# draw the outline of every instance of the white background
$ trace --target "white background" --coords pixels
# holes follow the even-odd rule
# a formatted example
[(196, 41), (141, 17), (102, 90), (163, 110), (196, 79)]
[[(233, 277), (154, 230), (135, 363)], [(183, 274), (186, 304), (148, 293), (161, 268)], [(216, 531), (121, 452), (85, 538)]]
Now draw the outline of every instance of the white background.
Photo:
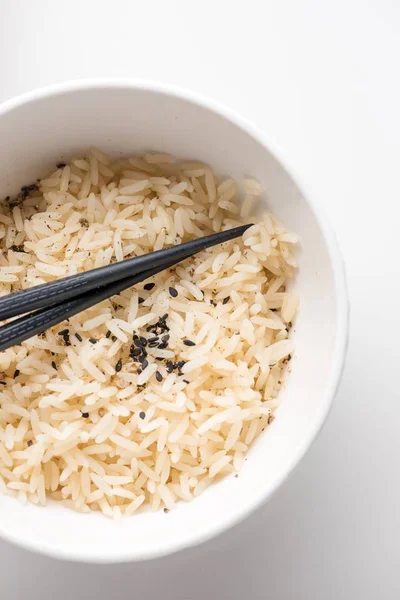
[(400, 388), (397, 381), (400, 370), (400, 283), (399, 279), (400, 159), (400, 1), (394, 0), (140, 0), (0, 0), (0, 100), (42, 85), (72, 78), (100, 76), (133, 76), (177, 84), (216, 98), (260, 125), (285, 151), (291, 162), (315, 190), (335, 227), (346, 262), (352, 309), (350, 349), (342, 384), (327, 424), (306, 458), (267, 506), (238, 527), (202, 547), (151, 563), (98, 567), (59, 562), (34, 555), (0, 541), (0, 596), (6, 600), (129, 599), (151, 600), (258, 599), (287, 600), (396, 599), (400, 598)]

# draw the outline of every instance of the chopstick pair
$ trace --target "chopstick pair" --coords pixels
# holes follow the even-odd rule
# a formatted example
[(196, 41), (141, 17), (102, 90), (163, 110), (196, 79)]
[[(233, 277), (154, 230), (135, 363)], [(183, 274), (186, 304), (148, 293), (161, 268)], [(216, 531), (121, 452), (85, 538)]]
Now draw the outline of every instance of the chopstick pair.
[(117, 294), (190, 257), (205, 249), (241, 236), (252, 225), (245, 225), (190, 241), (170, 248), (157, 251), (109, 265), (40, 285), (21, 291), (12, 293), (0, 299), (0, 321), (22, 314), (34, 311), (0, 327), (0, 352), (24, 341), (112, 296)]

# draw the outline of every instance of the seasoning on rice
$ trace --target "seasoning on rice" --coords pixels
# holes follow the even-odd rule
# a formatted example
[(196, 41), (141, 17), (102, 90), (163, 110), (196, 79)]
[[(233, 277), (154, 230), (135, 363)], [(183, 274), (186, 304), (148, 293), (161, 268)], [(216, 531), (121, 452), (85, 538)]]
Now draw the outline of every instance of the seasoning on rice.
[[(2, 473), (6, 487), (10, 481), (30, 486), (28, 491), (8, 490), (17, 497), (42, 504), (53, 497), (81, 511), (100, 510), (106, 515), (130, 514), (148, 507), (160, 506), (166, 513), (182, 499), (192, 500), (217, 478), (237, 473), (244, 461), (246, 448), (271, 423), (286, 368), (295, 348), (288, 335), (297, 311), (298, 297), (287, 286), (297, 267), (292, 249), (297, 239), (269, 212), (258, 218), (249, 214), (263, 187), (251, 178), (243, 184), (252, 198), (237, 209), (236, 185), (233, 180), (220, 178), (204, 166), (189, 167), (162, 153), (109, 161), (101, 150), (91, 149), (85, 156), (57, 164), (57, 169), (38, 184), (25, 185), (19, 194), (2, 204), (4, 234), (1, 239), (0, 295), (31, 286), (169, 246), (247, 222), (254, 223), (241, 238), (204, 251), (145, 282), (146, 300), (134, 287), (75, 316), (61, 325), (0, 354), (1, 392), (0, 431), (6, 432), (7, 442), (13, 449)], [(23, 385), (14, 380), (22, 373)], [(44, 480), (44, 492), (37, 484)]]

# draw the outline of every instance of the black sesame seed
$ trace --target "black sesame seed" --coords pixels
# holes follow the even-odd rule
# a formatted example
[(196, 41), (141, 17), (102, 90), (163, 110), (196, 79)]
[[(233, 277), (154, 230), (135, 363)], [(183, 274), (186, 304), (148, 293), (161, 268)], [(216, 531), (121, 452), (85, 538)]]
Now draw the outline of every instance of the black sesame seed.
[(158, 371), (156, 371), (156, 378), (158, 382), (161, 382), (163, 379), (162, 374)]
[(111, 331), (109, 329), (106, 334), (106, 338), (109, 339), (111, 335)]
[(139, 376), (142, 372), (142, 369), (140, 368), (137, 369), (137, 373)]
[(27, 446), (30, 447), (33, 445), (33, 441), (32, 440), (28, 440), (27, 442)]
[(7, 385), (7, 383), (3, 381), (0, 381), (0, 384), (3, 385)]
[(13, 376), (14, 379), (20, 375), (20, 370), (18, 369), (16, 369)]
[(166, 313), (161, 317), (160, 318), (161, 321), (166, 321), (166, 320), (168, 317), (168, 313)]
[(162, 343), (158, 344), (158, 349), (163, 350), (167, 348), (167, 343)]
[(57, 370), (57, 367), (55, 362), (53, 360), (51, 363), (53, 369)]
[(144, 289), (148, 291), (150, 291), (155, 287), (155, 283), (148, 283), (144, 285)]
[(95, 338), (91, 337), (90, 336), (89, 341), (90, 343), (95, 344), (97, 343), (97, 340)]
[(83, 412), (81, 413), (83, 418), (87, 418), (89, 417), (89, 413), (87, 412)]
[(195, 342), (194, 342), (191, 340), (185, 340), (183, 341), (184, 345), (189, 346), (195, 346)]
[(174, 363), (172, 361), (168, 360), (166, 363), (166, 368), (168, 372), (168, 373), (172, 373), (172, 372), (174, 369)]
[(112, 335), (111, 338), (112, 342), (115, 342), (117, 339), (118, 338), (114, 335)]
[(174, 298), (178, 296), (178, 292), (175, 288), (171, 287), (169, 287), (169, 293), (173, 298), (174, 296)]
[(79, 333), (75, 333), (75, 337), (77, 338), (79, 342), (82, 342), (82, 338), (80, 334)]
[(167, 343), (169, 341), (170, 337), (170, 335), (168, 334), (161, 336), (161, 339), (163, 343)]
[(210, 303), (211, 305), (215, 307), (217, 306), (217, 303), (213, 300), (211, 298)]
[(147, 339), (144, 337), (142, 335), (139, 339), (141, 347), (142, 345), (144, 348), (147, 344)]
[(145, 370), (143, 369), (147, 368), (148, 364), (149, 364), (147, 360), (145, 359), (144, 359), (141, 364), (142, 364), (142, 369)]
[(12, 245), (10, 249), (15, 252), (24, 253), (24, 246), (22, 245), (16, 246), (18, 245)]
[(141, 348), (134, 348), (131, 352), (131, 356), (133, 357), (137, 357), (141, 355), (142, 353), (142, 352)]
[(138, 303), (141, 304), (143, 303), (145, 299), (143, 297), (139, 297), (138, 299)]
[(183, 382), (187, 384), (191, 383), (187, 380), (185, 379), (184, 379)]
[(69, 336), (69, 329), (64, 329), (60, 331), (59, 330), (58, 335), (65, 337), (63, 336)]
[(151, 343), (159, 340), (159, 336), (154, 336), (147, 339), (148, 343)]
[(115, 366), (115, 368), (116, 372), (120, 372), (122, 368), (122, 361), (123, 360), (119, 359)]
[(153, 342), (152, 342), (148, 344), (149, 348), (154, 348), (159, 347), (159, 342), (155, 342), (157, 341)]
[(139, 414), (139, 416), (141, 419), (145, 419), (145, 415), (146, 416), (144, 411), (141, 411)]
[(228, 296), (223, 299), (223, 304), (225, 305), (229, 302), (230, 298), (230, 296)]

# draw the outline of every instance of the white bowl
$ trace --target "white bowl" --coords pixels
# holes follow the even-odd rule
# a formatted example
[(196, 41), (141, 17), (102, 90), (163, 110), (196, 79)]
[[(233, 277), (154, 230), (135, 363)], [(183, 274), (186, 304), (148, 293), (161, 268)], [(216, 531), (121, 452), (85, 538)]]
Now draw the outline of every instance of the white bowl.
[(236, 523), (266, 501), (299, 462), (322, 426), (332, 402), (343, 367), (347, 340), (348, 308), (343, 264), (334, 237), (322, 214), (318, 199), (314, 198), (265, 135), (231, 111), (190, 93), (147, 82), (109, 81), (82, 81), (58, 85), (29, 93), (0, 106), (0, 198), (17, 192), (23, 184), (29, 184), (59, 161), (93, 146), (122, 153), (161, 150), (187, 158), (196, 158), (210, 163), (217, 172), (240, 178), (249, 173), (261, 181), (265, 189), (264, 199), (269, 208), (291, 229), (299, 234), (301, 241), (300, 265), (296, 286), (301, 298), (301, 305), (295, 328), (296, 356), (292, 364), (292, 371), (280, 396), (281, 404), (274, 422), (255, 442), (238, 478), (230, 477), (211, 487), (191, 503), (183, 503), (170, 514), (145, 512), (116, 523), (99, 514), (78, 514), (55, 503), (42, 507), (21, 504), (13, 498), (0, 496), (0, 536), (27, 548), (65, 559), (98, 562), (118, 562), (156, 557), (202, 542)]

